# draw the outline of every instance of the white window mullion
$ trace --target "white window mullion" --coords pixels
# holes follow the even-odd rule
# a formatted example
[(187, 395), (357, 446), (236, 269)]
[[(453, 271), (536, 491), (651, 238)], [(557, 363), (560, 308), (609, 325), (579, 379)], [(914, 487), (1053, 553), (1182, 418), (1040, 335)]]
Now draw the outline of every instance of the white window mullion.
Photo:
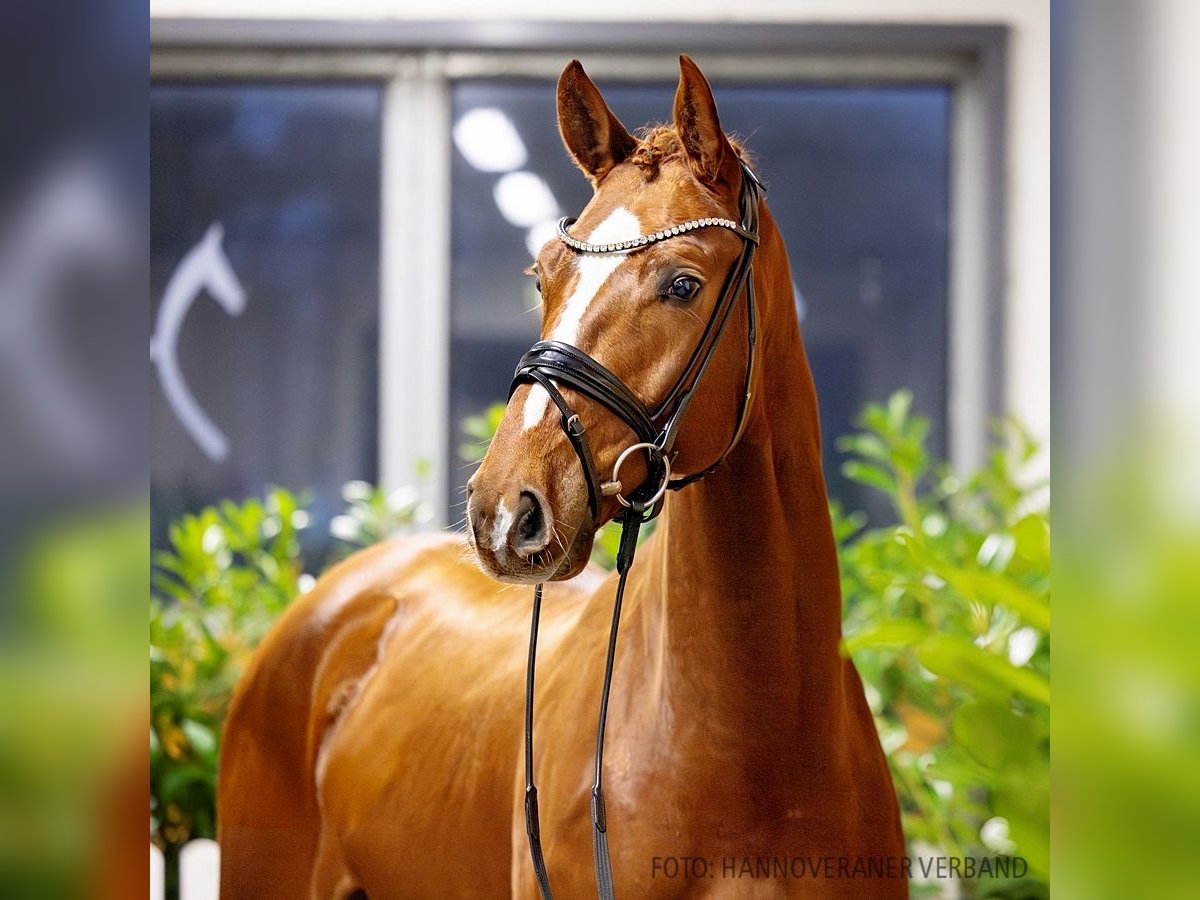
[(988, 214), (987, 125), (985, 103), (976, 80), (967, 76), (954, 85), (951, 140), (948, 323), (948, 390), (947, 419), (951, 465), (961, 475), (977, 470), (986, 460), (989, 437), (989, 381), (999, 376), (989, 369), (988, 361), (1000, 362), (1000, 355), (991, 351), (989, 344), (1000, 344), (1003, 336), (989, 333), (989, 261)]
[[(388, 489), (413, 483), (433, 511), (435, 524), (445, 524), (449, 393), (449, 90), (434, 59), (404, 56), (383, 89), (380, 354), (380, 482)], [(417, 472), (424, 465), (427, 476), (418, 484)]]

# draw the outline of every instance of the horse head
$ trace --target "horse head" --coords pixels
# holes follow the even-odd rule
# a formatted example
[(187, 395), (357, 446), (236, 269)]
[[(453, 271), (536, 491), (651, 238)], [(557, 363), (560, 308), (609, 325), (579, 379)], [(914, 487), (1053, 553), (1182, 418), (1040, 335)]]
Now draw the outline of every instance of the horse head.
[[(576, 347), (623, 383), (645, 410), (660, 410), (677, 396), (680, 385), (695, 378), (663, 459), (676, 474), (703, 471), (732, 446), (745, 410), (749, 363), (745, 337), (753, 318), (732, 317), (743, 338), (712, 339), (714, 321), (726, 319), (727, 286), (751, 236), (734, 225), (742, 220), (743, 180), (750, 177), (738, 150), (720, 127), (711, 89), (697, 66), (685, 55), (675, 98), (673, 125), (651, 127), (635, 138), (618, 120), (577, 61), (566, 67), (556, 89), (559, 127), (567, 150), (593, 186), (593, 195), (577, 220), (544, 245), (530, 270), (542, 299), (542, 340)], [(622, 510), (617, 495), (655, 476), (652, 455), (630, 455), (600, 498), (590, 486), (582, 454), (565, 435), (567, 414), (542, 382), (518, 383), (482, 464), (468, 485), (468, 535), (485, 571), (504, 580), (526, 583), (573, 577), (586, 564), (597, 528)], [(552, 382), (586, 434), (595, 471), (607, 479), (623, 450), (646, 438), (594, 397), (557, 379)], [(701, 377), (694, 372), (697, 353), (707, 353)]]

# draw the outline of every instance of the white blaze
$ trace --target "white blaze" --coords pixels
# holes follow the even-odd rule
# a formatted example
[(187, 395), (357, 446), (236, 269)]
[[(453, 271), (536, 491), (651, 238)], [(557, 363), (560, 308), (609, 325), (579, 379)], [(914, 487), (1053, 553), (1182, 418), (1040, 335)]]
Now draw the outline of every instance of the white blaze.
[[(574, 345), (578, 339), (579, 328), (586, 310), (604, 284), (626, 259), (626, 254), (615, 253), (611, 254), (579, 254), (576, 259), (578, 278), (574, 291), (566, 300), (559, 318), (549, 338)], [(588, 243), (615, 243), (637, 237), (641, 234), (640, 220), (625, 207), (617, 207), (585, 238)], [(549, 396), (541, 386), (534, 384), (531, 389), (523, 406), (523, 430), (529, 430), (541, 421), (549, 405)]]

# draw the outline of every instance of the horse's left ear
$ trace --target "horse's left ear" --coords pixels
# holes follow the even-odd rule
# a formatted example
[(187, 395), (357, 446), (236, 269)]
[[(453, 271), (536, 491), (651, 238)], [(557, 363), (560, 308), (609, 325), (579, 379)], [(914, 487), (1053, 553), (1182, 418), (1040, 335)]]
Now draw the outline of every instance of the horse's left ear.
[(732, 185), (737, 182), (739, 170), (737, 155), (721, 127), (711, 89), (700, 69), (690, 57), (684, 54), (680, 56), (680, 79), (674, 103), (674, 122), (676, 131), (687, 154), (693, 173), (703, 183), (712, 186), (722, 183)]

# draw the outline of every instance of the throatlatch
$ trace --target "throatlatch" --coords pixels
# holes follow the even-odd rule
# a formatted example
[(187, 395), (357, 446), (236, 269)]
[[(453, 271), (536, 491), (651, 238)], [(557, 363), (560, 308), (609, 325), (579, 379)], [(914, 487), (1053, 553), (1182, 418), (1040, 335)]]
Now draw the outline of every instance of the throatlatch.
[[(544, 388), (560, 412), (560, 424), (579, 460), (587, 483), (588, 503), (593, 522), (600, 523), (602, 498), (613, 495), (623, 507), (616, 517), (623, 527), (616, 562), (619, 575), (606, 658), (597, 729), (591, 805), (597, 888), (601, 900), (613, 900), (614, 893), (603, 785), (603, 755), (607, 714), (624, 591), (642, 525), (660, 513), (667, 488), (677, 490), (708, 475), (720, 465), (740, 440), (747, 419), (753, 379), (757, 331), (751, 266), (758, 241), (762, 185), (748, 167), (742, 164), (742, 186), (739, 202), (741, 220), (710, 218), (692, 220), (626, 241), (609, 244), (590, 244), (572, 237), (567, 230), (575, 220), (565, 217), (558, 225), (559, 240), (577, 252), (591, 254), (631, 253), (658, 242), (702, 228), (719, 227), (735, 231), (743, 240), (743, 249), (729, 270), (713, 313), (676, 383), (655, 408), (647, 408), (621, 380), (583, 350), (561, 341), (538, 341), (519, 361), (508, 396), (522, 384), (533, 383)], [(739, 296), (746, 296), (748, 339), (745, 385), (733, 438), (719, 458), (704, 470), (672, 478), (671, 460), (678, 429), (728, 323)], [(534, 870), (543, 900), (553, 900), (542, 847), (533, 754), (534, 677), (543, 585), (535, 587), (527, 670), (525, 715), (526, 827)], [(623, 421), (638, 439), (617, 458), (611, 479), (602, 482), (581, 420), (560, 391), (559, 384), (591, 398)], [(619, 476), (621, 466), (631, 453), (645, 453), (648, 475), (634, 491), (624, 492)]]

